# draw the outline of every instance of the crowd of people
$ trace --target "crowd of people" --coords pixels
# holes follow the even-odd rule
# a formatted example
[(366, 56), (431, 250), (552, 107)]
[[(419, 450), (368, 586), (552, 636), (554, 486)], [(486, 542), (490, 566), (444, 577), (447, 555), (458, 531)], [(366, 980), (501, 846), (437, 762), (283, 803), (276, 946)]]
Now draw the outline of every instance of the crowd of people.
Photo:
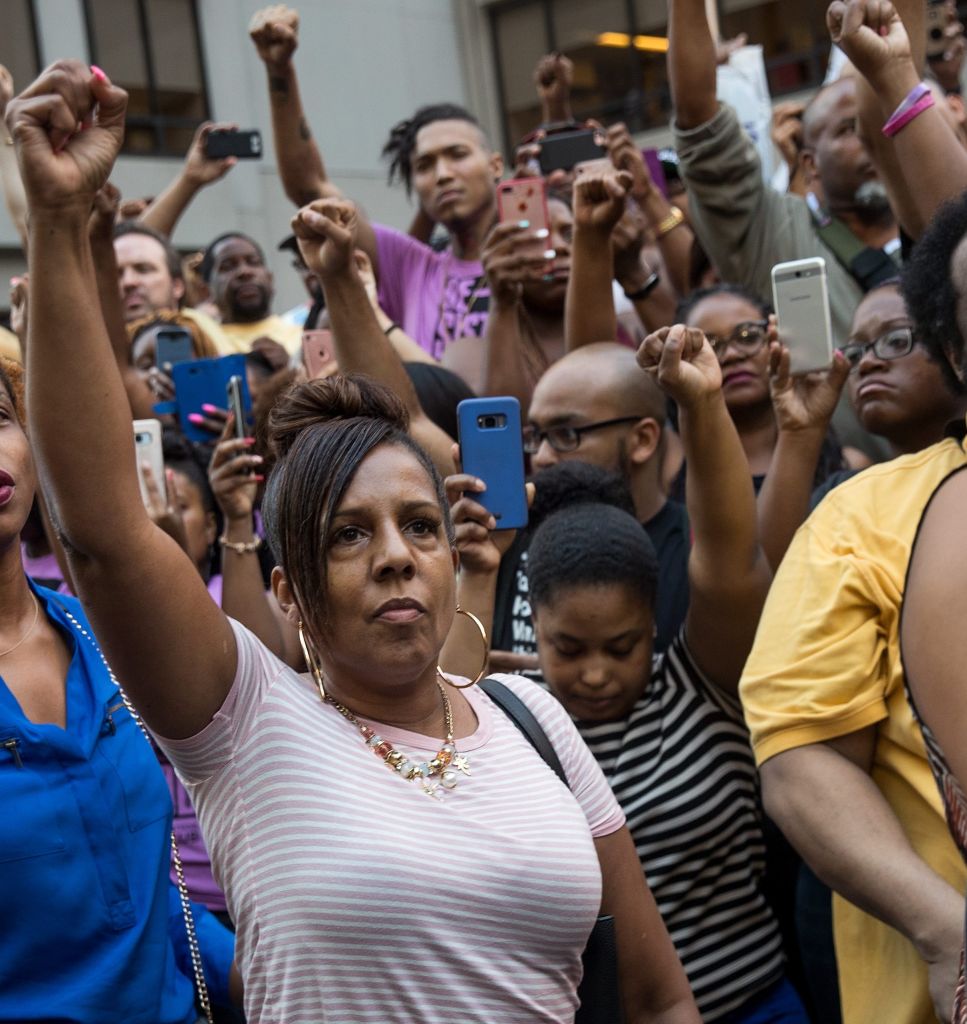
[[(8, 146), (0, 148), (0, 176), (28, 269), (11, 282), (10, 331), (0, 329), (0, 887), (7, 925), (0, 940), (0, 1021), (148, 1024), (430, 1022), (611, 1024), (967, 1024), (963, 958), (967, 870), (967, 704), (957, 678), (967, 659), (967, 552), (955, 542), (967, 485), (967, 140), (960, 86), (967, 45), (951, 0), (832, 0), (826, 26), (846, 61), (804, 108), (777, 107), (774, 140), (789, 164), (788, 188), (769, 183), (737, 113), (717, 97), (717, 66), (734, 48), (713, 37), (703, 0), (668, 0), (668, 63), (674, 148), (662, 153), (663, 183), (625, 126), (580, 121), (571, 110), (572, 62), (550, 53), (534, 69), (543, 120), (515, 149), (512, 176), (546, 193), (546, 226), (499, 213), (505, 162), (471, 112), (444, 99), (392, 127), (384, 150), (390, 178), (417, 201), (410, 226), (377, 225), (330, 179), (298, 87), (298, 12), (279, 3), (253, 15), (251, 61), (264, 65), (279, 180), (295, 208), (284, 249), (305, 286), (305, 303), (281, 312), (261, 242), (227, 226), (201, 253), (181, 254), (170, 241), (177, 224), (236, 161), (205, 154), (214, 123), (199, 127), (179, 175), (158, 197), (122, 197), (109, 179), (123, 142), (127, 96), (101, 68), (61, 59), (19, 92), (0, 67)], [(529, 523), (501, 530), (487, 483), (462, 465), (457, 404), (500, 395), (520, 405)], [(793, 373), (795, 346), (771, 308), (773, 266), (819, 256), (825, 261), (834, 348), (828, 367)], [(187, 376), (164, 355), (180, 337), (187, 361), (235, 358), (252, 414), (212, 401), (182, 416)], [(540, 174), (543, 147), (570, 130), (592, 135), (603, 157)], [(134, 447), (145, 420), (162, 430), (163, 473)]]

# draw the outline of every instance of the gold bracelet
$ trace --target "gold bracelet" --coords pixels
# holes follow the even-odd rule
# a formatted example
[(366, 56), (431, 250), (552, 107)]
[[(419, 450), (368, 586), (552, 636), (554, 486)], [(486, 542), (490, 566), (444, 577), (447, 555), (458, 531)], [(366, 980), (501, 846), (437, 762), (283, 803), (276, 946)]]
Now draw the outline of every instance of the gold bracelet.
[(239, 555), (254, 553), (258, 551), (262, 546), (263, 542), (261, 537), (256, 536), (252, 542), (232, 542), (228, 540), (226, 536), (222, 535), (217, 539), (221, 547), (229, 549)]
[(671, 204), (670, 212), (658, 225), (654, 230), (655, 239), (660, 239), (666, 235), (684, 222), (684, 214), (680, 208)]

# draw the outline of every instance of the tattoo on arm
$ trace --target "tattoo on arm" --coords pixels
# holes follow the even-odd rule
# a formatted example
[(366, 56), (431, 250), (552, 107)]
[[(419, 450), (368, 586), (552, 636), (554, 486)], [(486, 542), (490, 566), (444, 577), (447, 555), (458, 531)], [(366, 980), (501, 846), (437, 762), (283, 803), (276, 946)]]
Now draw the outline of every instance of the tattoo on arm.
[(303, 141), (309, 141), (311, 138), (311, 131), (304, 117), (301, 117), (299, 125), (299, 132), (300, 136)]

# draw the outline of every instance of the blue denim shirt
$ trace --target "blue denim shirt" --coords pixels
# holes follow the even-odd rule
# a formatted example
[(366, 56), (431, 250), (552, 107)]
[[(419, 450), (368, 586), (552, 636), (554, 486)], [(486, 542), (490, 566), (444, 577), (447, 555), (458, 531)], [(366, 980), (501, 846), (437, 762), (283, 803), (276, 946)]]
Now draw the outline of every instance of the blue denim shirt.
[(115, 1021), (131, 1024), (188, 1024), (196, 1019), (192, 982), (179, 970), (172, 936), (178, 931), (175, 915), (169, 934), (169, 868), (172, 809), (167, 784), (150, 746), (126, 708), (93, 643), (80, 635), (67, 619), (65, 608), (90, 632), (78, 600), (34, 587), (48, 617), (62, 632), (72, 656), (66, 682), (66, 728), (28, 721), (10, 690), (0, 678), (0, 901), (4, 921), (0, 934), (0, 1021), (54, 1020), (91, 1024)]

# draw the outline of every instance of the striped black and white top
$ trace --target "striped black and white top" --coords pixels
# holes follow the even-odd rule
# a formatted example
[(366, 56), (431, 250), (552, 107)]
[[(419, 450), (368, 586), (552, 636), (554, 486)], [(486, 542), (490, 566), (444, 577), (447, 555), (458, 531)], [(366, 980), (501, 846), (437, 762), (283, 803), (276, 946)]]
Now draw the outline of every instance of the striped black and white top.
[(578, 723), (578, 728), (602, 768), (625, 814), (650, 886), (685, 969), (704, 1021), (716, 1021), (776, 981), (784, 971), (779, 928), (759, 886), (766, 862), (756, 772), (739, 702), (706, 679), (695, 665), (681, 632), (664, 655), (656, 658), (650, 685), (627, 718), (609, 723)]

